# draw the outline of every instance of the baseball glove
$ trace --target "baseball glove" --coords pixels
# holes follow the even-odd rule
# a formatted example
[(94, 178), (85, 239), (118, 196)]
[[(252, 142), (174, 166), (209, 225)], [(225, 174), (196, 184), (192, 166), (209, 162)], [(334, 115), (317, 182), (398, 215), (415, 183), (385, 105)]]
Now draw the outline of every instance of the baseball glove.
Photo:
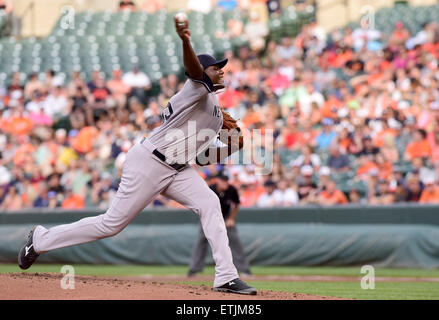
[(222, 129), (225, 129), (230, 130), (237, 129), (239, 132), (240, 130), (240, 129), (237, 124), (237, 121), (225, 111), (221, 110), (222, 111), (223, 119), (223, 124)]
[(237, 150), (242, 149), (243, 145), (243, 138), (241, 130), (238, 126), (236, 120), (225, 111), (221, 110), (223, 115), (223, 122), (222, 131), (219, 137), (220, 141), (229, 146), (229, 153), (233, 153)]

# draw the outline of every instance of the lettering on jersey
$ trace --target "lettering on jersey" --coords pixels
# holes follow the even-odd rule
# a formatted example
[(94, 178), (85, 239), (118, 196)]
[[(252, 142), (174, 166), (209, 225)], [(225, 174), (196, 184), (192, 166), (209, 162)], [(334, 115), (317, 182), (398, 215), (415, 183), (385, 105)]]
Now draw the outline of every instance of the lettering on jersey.
[(165, 108), (164, 108), (162, 113), (164, 121), (165, 122), (172, 116), (173, 112), (172, 106), (171, 105), (169, 101), (167, 105)]
[(213, 116), (220, 117), (221, 113), (220, 108), (218, 105), (215, 105), (213, 111)]

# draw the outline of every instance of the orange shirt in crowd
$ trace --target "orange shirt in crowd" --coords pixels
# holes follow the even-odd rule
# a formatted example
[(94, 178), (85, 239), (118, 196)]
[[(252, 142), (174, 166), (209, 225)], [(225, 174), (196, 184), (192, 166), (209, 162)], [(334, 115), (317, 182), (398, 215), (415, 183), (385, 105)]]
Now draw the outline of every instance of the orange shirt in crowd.
[(423, 45), (423, 49), (427, 51), (432, 55), (437, 58), (439, 56), (438, 51), (439, 53), (439, 43), (434, 43), (428, 42), (430, 43), (426, 43)]
[(376, 146), (381, 148), (384, 144), (386, 135), (387, 136), (391, 136), (393, 138), (394, 138), (398, 135), (397, 134), (396, 130), (389, 128), (386, 129), (381, 131), (377, 133), (376, 137), (375, 135), (375, 140), (374, 142)]
[(309, 145), (314, 141), (318, 134), (319, 133), (315, 130), (310, 130), (312, 131), (306, 131), (298, 132), (296, 136), (296, 141), (294, 141), (300, 145), (298, 146), (302, 146)]
[(358, 167), (357, 171), (357, 175), (359, 175), (359, 176), (364, 174), (368, 174), (371, 170), (375, 169), (378, 170), (378, 169), (377, 165), (373, 162), (370, 161), (363, 165), (359, 167)]
[(76, 138), (73, 139), (72, 144), (73, 148), (77, 151), (83, 153), (87, 153), (92, 150), (94, 141), (94, 139), (98, 133), (97, 129), (95, 127), (89, 126), (81, 129), (76, 137)]
[(411, 160), (418, 157), (429, 157), (431, 154), (431, 147), (429, 142), (426, 139), (419, 142), (412, 142), (407, 146), (406, 151), (406, 156), (407, 156), (409, 160)]
[(248, 188), (243, 191), (240, 196), (240, 206), (244, 207), (248, 207), (255, 206), (259, 198), (265, 191), (264, 187), (260, 185), (259, 186), (255, 188), (251, 187)]
[(434, 187), (433, 191), (431, 193), (429, 190), (425, 189), (424, 190), (421, 194), (419, 202), (422, 203), (439, 203), (439, 187)]
[(338, 55), (337, 56), (334, 61), (333, 66), (337, 68), (343, 68), (347, 61), (351, 60), (353, 57), (353, 52), (350, 50), (345, 50), (347, 51)]
[(262, 121), (260, 113), (256, 112), (252, 112), (251, 114), (247, 113), (245, 117), (242, 120), (243, 123), (245, 128), (249, 128), (251, 125)]
[(417, 104), (411, 104), (406, 111), (408, 115), (414, 117), (414, 118), (418, 118), (422, 111), (422, 108)]
[(341, 139), (338, 141), (338, 145), (344, 150), (348, 150), (352, 142), (352, 139), (348, 137)]
[(80, 209), (85, 207), (85, 203), (83, 198), (81, 196), (77, 195), (72, 195), (72, 196), (65, 198), (63, 202), (62, 203), (61, 207), (65, 209)]
[(368, 85), (371, 85), (383, 79), (384, 75), (382, 72), (371, 73), (367, 78), (367, 81)]
[(432, 148), (432, 153), (431, 157), (433, 161), (434, 162), (435, 162), (439, 161), (439, 145), (434, 145)]
[(388, 180), (393, 171), (393, 164), (390, 162), (386, 162), (378, 166), (379, 174), (379, 178)]
[(32, 120), (28, 117), (21, 116), (18, 116), (11, 118), (7, 126), (8, 130), (7, 131), (13, 135), (29, 135), (33, 128), (33, 124)]
[(23, 204), (25, 204), (25, 206), (32, 206), (32, 202), (30, 200), (29, 194), (25, 191), (24, 191), (21, 196)]
[(31, 157), (33, 153), (34, 153), (36, 149), (33, 145), (29, 143), (26, 143), (19, 146), (14, 155), (13, 160), (15, 165), (18, 166), (22, 165), (28, 157)]
[(342, 104), (342, 102), (335, 98), (329, 98), (323, 105), (320, 110), (321, 114), (323, 118), (333, 118), (333, 119), (337, 117), (337, 111), (341, 108)]
[(323, 198), (329, 202), (331, 204), (343, 204), (348, 202), (348, 200), (346, 196), (342, 191), (338, 190), (334, 191), (331, 195), (328, 191), (325, 190), (321, 192), (319, 196)]
[(388, 61), (384, 59), (380, 62), (380, 66), (379, 64), (381, 70), (386, 70), (390, 68), (392, 66), (391, 62)]
[(8, 126), (9, 122), (7, 118), (0, 118), (0, 130), (6, 132), (8, 131)]

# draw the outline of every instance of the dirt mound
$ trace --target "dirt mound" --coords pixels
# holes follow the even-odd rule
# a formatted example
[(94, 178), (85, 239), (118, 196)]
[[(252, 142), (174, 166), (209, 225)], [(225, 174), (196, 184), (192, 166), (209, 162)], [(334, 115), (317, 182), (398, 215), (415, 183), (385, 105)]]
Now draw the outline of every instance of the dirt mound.
[(0, 299), (21, 300), (95, 300), (325, 300), (338, 298), (264, 290), (260, 290), (256, 296), (248, 296), (233, 294), (214, 292), (211, 287), (192, 285), (172, 283), (162, 279), (158, 280), (141, 278), (132, 278), (84, 276), (75, 276), (74, 290), (61, 289), (62, 274), (42, 273), (9, 273), (0, 275)]

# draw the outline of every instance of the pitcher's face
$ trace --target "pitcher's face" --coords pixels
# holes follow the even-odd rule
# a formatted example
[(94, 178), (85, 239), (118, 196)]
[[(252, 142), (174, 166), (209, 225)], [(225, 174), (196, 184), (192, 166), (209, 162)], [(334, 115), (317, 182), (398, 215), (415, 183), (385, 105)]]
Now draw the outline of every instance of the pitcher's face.
[(218, 84), (222, 85), (224, 84), (224, 80), (223, 75), (224, 77), (224, 71), (218, 66), (213, 65), (215, 66), (210, 66), (204, 70), (211, 80), (213, 84), (217, 85)]

